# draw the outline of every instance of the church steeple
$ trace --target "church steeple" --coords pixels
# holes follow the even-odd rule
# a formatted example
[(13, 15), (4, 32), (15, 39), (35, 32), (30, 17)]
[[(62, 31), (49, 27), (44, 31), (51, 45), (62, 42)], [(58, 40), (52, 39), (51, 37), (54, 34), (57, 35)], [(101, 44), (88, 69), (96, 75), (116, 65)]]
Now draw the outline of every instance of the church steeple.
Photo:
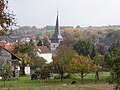
[(51, 42), (54, 43), (61, 43), (59, 42), (63, 40), (63, 39), (60, 33), (59, 21), (58, 12), (57, 10), (57, 15), (56, 22), (55, 31), (52, 37)]
[(55, 34), (60, 34), (60, 30), (58, 17), (58, 10), (57, 12), (57, 16), (55, 29)]

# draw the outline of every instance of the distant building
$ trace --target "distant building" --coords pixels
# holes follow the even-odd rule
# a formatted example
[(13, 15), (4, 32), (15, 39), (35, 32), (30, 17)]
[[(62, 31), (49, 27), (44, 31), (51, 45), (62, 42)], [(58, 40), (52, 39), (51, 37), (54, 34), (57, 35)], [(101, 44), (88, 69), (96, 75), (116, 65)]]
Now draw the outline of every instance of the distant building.
[(58, 14), (57, 15), (56, 23), (55, 30), (55, 31), (53, 35), (52, 34), (51, 43), (51, 51), (57, 50), (56, 49), (59, 45), (62, 40), (63, 42), (63, 38), (60, 33), (60, 29), (59, 25)]

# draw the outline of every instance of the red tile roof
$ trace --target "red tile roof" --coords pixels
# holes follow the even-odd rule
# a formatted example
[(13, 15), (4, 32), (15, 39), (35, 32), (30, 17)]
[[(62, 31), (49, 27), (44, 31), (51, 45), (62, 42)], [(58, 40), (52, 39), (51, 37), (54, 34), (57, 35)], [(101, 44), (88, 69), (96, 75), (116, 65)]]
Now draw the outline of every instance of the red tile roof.
[(9, 51), (13, 51), (14, 47), (14, 45), (9, 44), (5, 44), (4, 48), (8, 50)]
[(3, 47), (9, 51), (12, 51), (14, 49), (14, 45), (12, 45), (8, 43), (7, 43), (4, 41), (0, 41), (0, 46)]
[(4, 41), (0, 41), (0, 46), (3, 47), (6, 45), (4, 44), (8, 44)]
[(44, 46), (37, 46), (38, 51), (41, 53), (51, 53), (50, 49), (48, 47)]

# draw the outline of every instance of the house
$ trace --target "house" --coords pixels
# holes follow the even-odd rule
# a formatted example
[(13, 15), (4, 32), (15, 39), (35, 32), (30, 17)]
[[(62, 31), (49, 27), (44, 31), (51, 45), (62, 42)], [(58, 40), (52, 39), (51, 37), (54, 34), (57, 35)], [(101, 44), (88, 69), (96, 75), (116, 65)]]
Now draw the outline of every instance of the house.
[(48, 47), (46, 46), (37, 46), (37, 53), (39, 57), (43, 57), (47, 62), (48, 63), (52, 62), (52, 53)]
[(3, 66), (8, 66), (8, 61), (12, 67), (11, 69), (13, 72), (13, 77), (18, 77), (19, 75), (19, 70), (20, 70), (19, 66), (18, 66), (13, 63), (20, 61), (20, 58), (19, 58), (14, 54), (5, 48), (0, 45), (0, 62), (2, 62), (2, 66), (5, 67)]

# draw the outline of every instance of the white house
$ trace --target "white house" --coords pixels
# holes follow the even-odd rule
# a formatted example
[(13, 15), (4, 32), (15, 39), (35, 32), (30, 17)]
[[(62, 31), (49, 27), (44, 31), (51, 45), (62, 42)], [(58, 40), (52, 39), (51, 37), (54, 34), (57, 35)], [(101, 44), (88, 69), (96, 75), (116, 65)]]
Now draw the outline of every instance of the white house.
[(48, 63), (49, 63), (53, 61), (52, 58), (52, 53), (48, 47), (44, 46), (37, 46), (37, 52), (38, 56), (44, 58), (47, 62)]

